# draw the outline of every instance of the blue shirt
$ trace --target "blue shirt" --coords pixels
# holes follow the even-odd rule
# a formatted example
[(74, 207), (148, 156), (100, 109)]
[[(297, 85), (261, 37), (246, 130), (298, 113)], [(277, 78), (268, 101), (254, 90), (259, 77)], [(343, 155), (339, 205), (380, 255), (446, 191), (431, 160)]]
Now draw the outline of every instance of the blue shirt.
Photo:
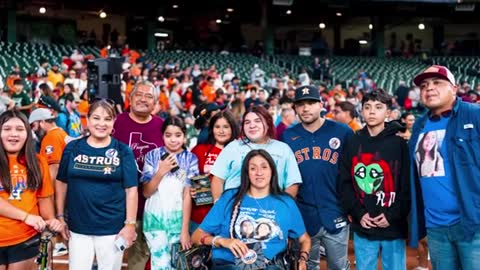
[[(234, 225), (234, 237), (241, 240), (246, 243), (251, 243), (260, 242), (265, 256), (269, 259), (286, 250), (288, 238), (299, 238), (306, 232), (302, 218), (294, 200), (289, 195), (281, 195), (277, 196), (269, 195), (263, 198), (258, 199), (245, 195), (241, 202), (238, 216)], [(214, 236), (220, 236), (224, 238), (230, 238), (230, 224), (232, 217), (232, 207), (238, 189), (225, 191), (220, 198), (214, 205), (199, 227), (204, 231)], [(213, 248), (213, 260), (221, 259), (230, 262), (236, 261), (231, 251), (225, 248)]]
[[(445, 142), (449, 163), (445, 165), (449, 168), (457, 201), (460, 207), (460, 223), (463, 229), (463, 235), (462, 239), (466, 241), (471, 241), (475, 235), (480, 229), (480, 199), (478, 195), (480, 192), (480, 168), (479, 164), (480, 156), (480, 106), (464, 102), (457, 98), (447, 125), (445, 136)], [(415, 161), (413, 161), (410, 172), (411, 203), (411, 216), (410, 245), (415, 248), (418, 244), (418, 241), (426, 235), (426, 228), (423, 199), (423, 195), (419, 185), (420, 180), (416, 166)], [(409, 144), (412, 161), (415, 160), (415, 148), (419, 135), (426, 123), (428, 115), (424, 115), (415, 122)]]
[(69, 229), (76, 233), (90, 235), (111, 235), (116, 234), (123, 228), (126, 217), (126, 194), (125, 189), (137, 186), (138, 182), (136, 165), (133, 153), (126, 145), (113, 138), (107, 147), (95, 148), (89, 145), (85, 137), (71, 142), (65, 147), (59, 167), (57, 179), (67, 184), (67, 199), (66, 204), (68, 212), (68, 221)]
[(267, 144), (258, 144), (247, 142), (240, 140), (233, 141), (226, 146), (217, 158), (211, 172), (213, 175), (225, 180), (224, 190), (238, 188), (240, 185), (240, 180), (241, 170), (244, 158), (251, 150), (258, 149), (262, 149), (268, 152), (272, 157), (276, 165), (279, 179), (278, 180), (281, 189), (283, 190), (294, 184), (302, 182), (299, 169), (292, 151), (286, 144), (272, 138)]
[(439, 121), (433, 121), (427, 120), (423, 129), (418, 138), (415, 150), (415, 157), (423, 195), (426, 223), (427, 228), (446, 226), (456, 224), (460, 219), (460, 208), (455, 193), (454, 185), (451, 174), (449, 156), (444, 142), (447, 124), (450, 117), (441, 117)]
[(338, 167), (340, 156), (347, 139), (354, 134), (347, 125), (339, 123), (326, 119), (324, 123), (319, 129), (312, 133), (304, 129), (301, 123), (289, 129), (285, 130), (282, 136), (282, 140), (290, 146), (294, 153), (301, 173), (303, 183), (300, 187), (297, 197), (297, 202), (310, 235), (316, 235), (322, 226), (331, 233), (336, 233), (346, 226), (346, 220), (344, 212), (341, 208), (338, 197), (336, 180), (338, 175)]
[(73, 111), (73, 113), (69, 113), (65, 108), (62, 112), (58, 113), (56, 123), (60, 128), (64, 129), (67, 134), (71, 137), (77, 137), (81, 136), (82, 130), (82, 126), (81, 122), (80, 115), (77, 111)]

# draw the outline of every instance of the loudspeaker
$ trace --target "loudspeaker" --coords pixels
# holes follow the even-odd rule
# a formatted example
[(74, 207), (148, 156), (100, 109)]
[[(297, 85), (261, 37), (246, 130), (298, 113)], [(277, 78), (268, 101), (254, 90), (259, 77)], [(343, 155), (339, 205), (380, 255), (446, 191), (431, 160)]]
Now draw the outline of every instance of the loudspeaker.
[(87, 71), (89, 95), (90, 102), (91, 101), (96, 98), (108, 98), (114, 100), (116, 104), (123, 104), (123, 99), (121, 93), (121, 81), (122, 65), (124, 62), (124, 58), (100, 58), (92, 61), (92, 60), (87, 63)]

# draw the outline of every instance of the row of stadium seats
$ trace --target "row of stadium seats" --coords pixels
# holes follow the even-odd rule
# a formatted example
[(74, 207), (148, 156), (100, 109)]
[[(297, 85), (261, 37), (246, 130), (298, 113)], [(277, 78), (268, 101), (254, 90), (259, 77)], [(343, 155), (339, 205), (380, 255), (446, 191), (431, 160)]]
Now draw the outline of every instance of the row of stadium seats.
[[(432, 57), (429, 62), (422, 61), (418, 58), (407, 60), (400, 58), (392, 58), (352, 57), (337, 56), (329, 58), (333, 70), (332, 77), (333, 83), (341, 83), (345, 86), (354, 81), (358, 76), (359, 71), (364, 70), (376, 82), (376, 86), (390, 91), (395, 90), (401, 80), (410, 83), (414, 75), (432, 63), (445, 65), (451, 69), (458, 81), (465, 81), (474, 86), (480, 82), (478, 75), (480, 64), (480, 57)], [(163, 52), (151, 51), (147, 53), (147, 58), (156, 63), (164, 63), (171, 61), (180, 63), (181, 68), (198, 64), (203, 68), (208, 68), (213, 64), (222, 74), (227, 67), (231, 67), (234, 73), (243, 81), (250, 81), (250, 77), (254, 64), (258, 64), (266, 73), (266, 81), (271, 73), (276, 73), (277, 77), (281, 77), (285, 68), (290, 72), (290, 77), (294, 78), (298, 74), (302, 67), (310, 68), (313, 61), (313, 57), (285, 55), (278, 55), (261, 58), (246, 54), (232, 53), (226, 55), (208, 52), (168, 51)], [(0, 74), (4, 79), (11, 71), (13, 66), (20, 66), (22, 72), (26, 74), (36, 70), (40, 59), (45, 58), (51, 63), (61, 63), (63, 56), (70, 56), (77, 47), (69, 45), (52, 45), (28, 43), (8, 43), (0, 42)], [(83, 54), (99, 55), (99, 48), (89, 47), (79, 47)]]

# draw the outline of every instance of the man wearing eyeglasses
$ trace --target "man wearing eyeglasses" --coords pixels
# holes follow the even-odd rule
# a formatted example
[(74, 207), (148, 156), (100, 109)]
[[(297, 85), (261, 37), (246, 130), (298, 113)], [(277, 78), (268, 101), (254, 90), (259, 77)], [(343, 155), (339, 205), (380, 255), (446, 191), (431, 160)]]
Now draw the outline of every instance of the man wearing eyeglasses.
[[(130, 94), (130, 112), (125, 112), (117, 116), (114, 126), (113, 136), (121, 142), (128, 144), (133, 151), (137, 164), (139, 175), (142, 171), (144, 162), (144, 157), (149, 151), (164, 145), (161, 129), (163, 122), (161, 118), (152, 114), (155, 106), (158, 102), (158, 93), (153, 84), (147, 81), (140, 81), (135, 85)], [(128, 251), (128, 269), (140, 270), (144, 270), (149, 257), (149, 249), (144, 238), (142, 223), (145, 200), (142, 194), (142, 188), (139, 184), (139, 200), (138, 205), (136, 230), (138, 237), (135, 243)]]
[[(412, 206), (412, 215), (410, 243), (414, 247), (418, 246), (418, 241), (427, 235), (433, 269), (437, 270), (464, 269), (462, 270), (478, 269), (478, 256), (480, 252), (480, 106), (463, 102), (456, 96), (458, 88), (454, 76), (446, 67), (434, 65), (428, 68), (414, 78), (414, 82), (420, 89), (420, 99), (429, 111), (415, 123), (409, 145), (412, 162), (411, 178)], [(443, 164), (438, 164), (438, 159)]]

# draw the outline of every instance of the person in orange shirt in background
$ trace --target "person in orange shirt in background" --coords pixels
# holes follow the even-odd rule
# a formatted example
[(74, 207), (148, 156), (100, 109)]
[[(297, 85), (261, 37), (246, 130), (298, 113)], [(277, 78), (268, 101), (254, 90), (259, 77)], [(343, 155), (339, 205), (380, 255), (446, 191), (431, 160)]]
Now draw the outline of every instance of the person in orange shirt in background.
[(354, 105), (347, 101), (342, 101), (344, 102), (336, 103), (335, 105), (335, 109), (333, 110), (334, 116), (334, 120), (348, 125), (354, 132), (358, 130), (362, 129), (362, 125), (355, 119), (356, 115), (356, 113)]
[[(52, 185), (54, 186), (55, 181), (58, 171), (59, 165), (63, 151), (69, 138), (64, 130), (58, 127), (55, 122), (56, 117), (51, 110), (43, 108), (33, 110), (29, 117), (29, 123), (41, 142), (40, 151), (40, 156), (43, 156), (47, 161)], [(53, 257), (64, 255), (68, 253), (66, 245), (62, 241), (61, 236), (54, 240), (54, 244)]]
[(108, 46), (104, 46), (100, 51), (100, 57), (102, 58), (106, 58), (108, 57), (108, 53), (110, 46), (109, 44)]
[(216, 95), (216, 91), (214, 87), (214, 78), (209, 76), (206, 81), (207, 81), (207, 84), (203, 87), (202, 91), (203, 95), (207, 100), (207, 103), (211, 103), (215, 101)]
[(80, 115), (82, 127), (85, 131), (87, 124), (87, 116), (89, 108), (89, 98), (88, 89), (87, 89), (83, 91), (80, 97), (81, 99), (80, 103), (78, 105), (77, 110)]
[(39, 254), (39, 233), (47, 227), (51, 230), (59, 232), (64, 230), (63, 224), (55, 218), (55, 214), (52, 197), (54, 193), (47, 162), (42, 156), (36, 154), (31, 129), (27, 119), (21, 112), (15, 111), (7, 111), (0, 115), (0, 136), (1, 140), (0, 147), (0, 180), (0, 269), (7, 269), (30, 270), (34, 268), (34, 258)]

